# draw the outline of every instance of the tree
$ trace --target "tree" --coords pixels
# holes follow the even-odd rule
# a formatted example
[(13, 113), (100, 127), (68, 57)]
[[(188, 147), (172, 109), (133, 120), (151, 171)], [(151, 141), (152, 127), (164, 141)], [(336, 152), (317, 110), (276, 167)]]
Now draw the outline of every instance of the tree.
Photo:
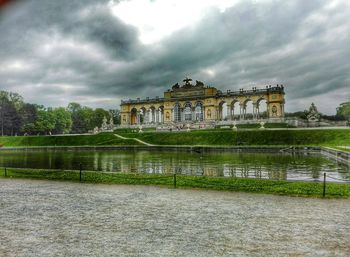
[(350, 120), (350, 102), (346, 102), (341, 104), (340, 105), (337, 109), (337, 115), (340, 116), (344, 117), (345, 119)]
[(121, 119), (120, 110), (118, 109), (110, 109), (109, 112), (112, 116), (114, 125), (115, 124), (119, 124), (121, 123)]
[(0, 91), (0, 121), (1, 135), (15, 135), (20, 132), (21, 124), (21, 118), (19, 114), (19, 109), (23, 104), (23, 102), (22, 97), (17, 94), (4, 91)]
[(24, 133), (31, 134), (35, 133), (35, 122), (37, 121), (38, 117), (38, 115), (37, 106), (33, 104), (25, 103), (22, 107), (20, 111), (20, 114), (22, 122), (21, 132)]
[(286, 111), (285, 116), (286, 117), (296, 117), (298, 118), (307, 120), (307, 117), (308, 111), (306, 110), (302, 111), (300, 111), (292, 113), (287, 113)]
[(72, 120), (71, 133), (85, 133), (93, 129), (93, 126), (91, 122), (94, 111), (90, 108), (88, 107), (82, 107), (80, 104), (76, 103), (70, 103), (67, 108), (71, 115)]
[(48, 110), (44, 109), (42, 109), (38, 110), (38, 118), (34, 125), (34, 129), (36, 133), (43, 134), (51, 134), (51, 133), (55, 127), (55, 119), (53, 111), (49, 108)]
[(109, 112), (101, 108), (96, 108), (94, 112), (92, 117), (91, 124), (93, 128), (96, 127), (101, 127), (104, 117), (106, 117), (108, 121), (111, 117), (111, 116)]
[(54, 134), (60, 134), (69, 133), (71, 129), (72, 125), (72, 119), (71, 114), (69, 111), (62, 107), (60, 107), (52, 110), (54, 119), (55, 121), (55, 125), (53, 131)]

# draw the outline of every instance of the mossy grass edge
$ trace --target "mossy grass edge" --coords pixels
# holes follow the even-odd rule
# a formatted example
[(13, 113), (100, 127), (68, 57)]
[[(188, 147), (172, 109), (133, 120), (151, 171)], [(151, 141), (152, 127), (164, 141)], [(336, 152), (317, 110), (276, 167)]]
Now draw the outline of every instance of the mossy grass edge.
[[(198, 189), (241, 192), (259, 193), (290, 196), (313, 197), (318, 198), (322, 197), (323, 191), (323, 182), (317, 182), (292, 181), (244, 178), (228, 178), (218, 177), (198, 176), (176, 175), (176, 188), (189, 189)], [(162, 186), (160, 187), (174, 188), (174, 175), (170, 174), (166, 175), (156, 174), (117, 173), (116, 173), (85, 171), (81, 173), (81, 183), (108, 184), (143, 185)], [(6, 177), (5, 176), (4, 168), (1, 168), (0, 176), (2, 179), (13, 178), (20, 178), (63, 181), (67, 181), (80, 182), (80, 171), (33, 169), (24, 169), (6, 168)], [(327, 181), (326, 188), (326, 198), (350, 198), (350, 184), (331, 183)]]

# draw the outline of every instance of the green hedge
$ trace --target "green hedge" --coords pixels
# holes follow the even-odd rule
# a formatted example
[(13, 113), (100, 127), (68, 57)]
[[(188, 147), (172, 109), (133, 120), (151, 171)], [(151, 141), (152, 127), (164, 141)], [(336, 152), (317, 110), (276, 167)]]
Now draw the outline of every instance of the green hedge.
[(173, 132), (153, 133), (131, 134), (123, 134), (127, 137), (135, 137), (149, 143), (163, 145), (221, 145), (225, 146), (236, 145), (327, 145), (331, 146), (340, 145), (350, 145), (350, 129), (330, 129), (308, 130), (259, 130), (240, 130), (236, 131), (228, 130), (195, 131), (187, 132)]

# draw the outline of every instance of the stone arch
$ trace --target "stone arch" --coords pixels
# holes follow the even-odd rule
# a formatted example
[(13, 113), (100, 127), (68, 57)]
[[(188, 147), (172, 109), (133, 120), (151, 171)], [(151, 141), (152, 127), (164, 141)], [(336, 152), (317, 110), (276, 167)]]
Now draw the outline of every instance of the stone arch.
[(254, 103), (253, 99), (249, 98), (248, 98), (243, 101), (242, 100), (241, 110), (242, 108), (241, 115), (241, 119), (247, 120), (252, 119), (254, 119)]
[(130, 114), (130, 124), (133, 125), (137, 124), (138, 122), (138, 117), (137, 113), (138, 113), (136, 108), (135, 107), (131, 109)]
[(164, 107), (165, 106), (162, 105), (158, 106), (158, 107), (156, 111), (156, 123), (163, 123), (164, 121)]
[(143, 105), (143, 107), (140, 107), (139, 114), (140, 118), (138, 119), (140, 119), (140, 123), (143, 124), (146, 122), (146, 109)]
[(240, 103), (238, 99), (233, 99), (230, 103), (229, 105), (230, 109), (230, 113), (229, 118), (232, 120), (239, 120), (240, 116)]
[(153, 124), (154, 123), (156, 122), (156, 110), (155, 106), (151, 105), (153, 106), (150, 106), (149, 111), (149, 122)]
[(223, 120), (227, 119), (228, 113), (228, 104), (226, 100), (221, 100), (218, 105), (217, 119), (219, 120)]
[(268, 117), (268, 109), (267, 104), (268, 106), (267, 98), (265, 97), (261, 97), (256, 101), (255, 106), (255, 115), (256, 119), (267, 119)]

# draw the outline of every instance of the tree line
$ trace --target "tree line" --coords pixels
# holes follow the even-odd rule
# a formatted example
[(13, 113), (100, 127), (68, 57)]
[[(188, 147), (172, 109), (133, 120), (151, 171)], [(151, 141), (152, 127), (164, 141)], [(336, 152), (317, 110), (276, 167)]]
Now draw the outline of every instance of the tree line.
[(120, 124), (120, 113), (118, 109), (110, 110), (106, 110), (102, 108), (93, 109), (89, 107), (80, 105), (79, 103), (69, 103), (67, 107), (59, 107), (55, 108), (34, 104), (24, 102), (23, 97), (16, 93), (4, 91), (0, 91), (0, 135), (46, 135), (50, 134), (85, 133), (92, 130), (96, 127), (100, 127), (105, 116), (108, 120), (113, 119), (113, 124)]
[[(336, 109), (336, 114), (334, 115), (327, 115), (320, 113), (320, 118), (325, 120), (334, 121), (350, 121), (350, 102), (344, 102), (346, 103), (341, 103)], [(301, 111), (290, 113), (285, 112), (285, 117), (296, 117), (306, 120), (309, 113), (308, 109), (303, 111)]]

